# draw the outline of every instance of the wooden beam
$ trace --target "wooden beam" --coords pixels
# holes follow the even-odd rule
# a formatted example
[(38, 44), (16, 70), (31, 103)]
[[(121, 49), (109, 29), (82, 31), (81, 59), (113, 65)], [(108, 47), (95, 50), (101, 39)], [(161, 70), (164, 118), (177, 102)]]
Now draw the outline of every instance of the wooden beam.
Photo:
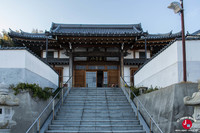
[(93, 56), (100, 57), (98, 56), (103, 57), (119, 57), (121, 55), (120, 52), (73, 52), (73, 56), (76, 57), (84, 57)]

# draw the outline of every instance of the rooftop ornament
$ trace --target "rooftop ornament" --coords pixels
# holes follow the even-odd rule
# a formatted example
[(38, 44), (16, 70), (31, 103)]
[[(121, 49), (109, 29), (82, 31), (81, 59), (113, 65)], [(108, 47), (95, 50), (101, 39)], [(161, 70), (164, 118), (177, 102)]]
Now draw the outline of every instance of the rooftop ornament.
[(169, 9), (173, 9), (175, 14), (179, 13), (181, 14), (181, 18), (182, 32), (182, 43), (183, 59), (183, 81), (185, 82), (187, 81), (186, 70), (186, 57), (185, 42), (185, 33), (184, 18), (184, 11), (183, 4), (183, 0), (180, 0), (180, 4), (179, 2), (172, 2), (168, 7)]
[(18, 106), (19, 104), (19, 100), (18, 98), (14, 98), (13, 96), (8, 94), (8, 88), (5, 84), (1, 83), (0, 84), (0, 132), (7, 133), (11, 132), (10, 131), (11, 126), (16, 125), (16, 122), (12, 120), (12, 118), (14, 114), (14, 110), (11, 108), (14, 106)]

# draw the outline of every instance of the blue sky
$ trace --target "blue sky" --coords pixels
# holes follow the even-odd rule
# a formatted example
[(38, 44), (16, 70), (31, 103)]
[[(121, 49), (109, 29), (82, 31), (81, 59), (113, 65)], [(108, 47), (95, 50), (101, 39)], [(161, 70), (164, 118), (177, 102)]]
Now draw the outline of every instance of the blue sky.
[[(134, 24), (141, 23), (144, 31), (148, 31), (150, 33), (166, 33), (171, 31), (175, 32), (179, 32), (181, 30), (181, 26), (180, 15), (176, 14), (171, 10), (166, 7), (175, 0), (0, 0), (0, 12), (1, 16), (0, 23), (0, 32), (4, 29), (8, 32), (9, 28), (16, 30), (22, 29), (22, 30), (27, 32), (31, 32), (33, 28), (41, 30), (49, 30), (51, 26), (52, 22), (58, 23), (79, 24)], [(189, 31), (191, 33), (196, 31), (200, 29), (200, 0), (184, 0), (185, 16), (185, 21), (186, 31)]]

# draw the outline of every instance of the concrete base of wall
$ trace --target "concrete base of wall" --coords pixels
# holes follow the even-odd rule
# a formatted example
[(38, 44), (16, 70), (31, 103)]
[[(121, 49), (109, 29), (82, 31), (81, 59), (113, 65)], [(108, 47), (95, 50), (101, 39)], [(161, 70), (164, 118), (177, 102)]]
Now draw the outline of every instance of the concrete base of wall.
[[(192, 117), (193, 111), (193, 107), (185, 106), (183, 100), (184, 96), (192, 96), (193, 93), (198, 91), (198, 84), (196, 83), (178, 83), (180, 84), (175, 84), (159, 90), (146, 94), (142, 95), (138, 97), (141, 101), (145, 107), (153, 117), (156, 122), (157, 122), (164, 133), (175, 133), (175, 130), (183, 130), (182, 123), (182, 121), (178, 122), (176, 121), (181, 118), (189, 116)], [(142, 109), (140, 110), (148, 124), (151, 122)], [(155, 127), (154, 126), (153, 131), (156, 133), (157, 131)]]
[[(46, 100), (48, 101), (40, 100), (37, 98), (32, 98), (29, 93), (30, 92), (24, 92), (14, 96), (18, 98), (19, 98), (19, 106), (13, 107), (13, 108), (15, 112), (14, 117), (13, 115), (13, 120), (16, 121), (17, 125), (16, 125), (11, 128), (11, 132), (14, 133), (22, 133), (26, 132), (26, 131), (36, 119), (46, 106), (49, 102), (52, 99)], [(42, 124), (45, 119), (46, 119), (50, 112), (52, 108), (51, 106), (47, 109), (49, 110), (45, 112), (40, 122)], [(36, 127), (37, 126), (34, 126), (33, 131), (32, 129), (30, 133), (36, 132)], [(11, 95), (14, 95), (12, 90), (10, 90)]]
[(20, 68), (0, 68), (0, 83), (3, 82), (6, 84), (17, 84), (21, 82), (22, 83), (31, 83), (31, 84), (35, 83), (39, 85), (41, 87), (50, 87), (56, 89), (57, 87), (57, 85), (53, 84), (53, 83), (37, 74), (32, 72), (28, 70), (23, 68), (24, 69)]

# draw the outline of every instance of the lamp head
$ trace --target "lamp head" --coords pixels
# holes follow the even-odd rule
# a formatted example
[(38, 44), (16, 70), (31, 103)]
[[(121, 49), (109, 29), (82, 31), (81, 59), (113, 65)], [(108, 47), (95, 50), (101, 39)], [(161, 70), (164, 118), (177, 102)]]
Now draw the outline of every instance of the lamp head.
[(183, 9), (180, 3), (178, 2), (172, 2), (168, 7), (169, 9), (173, 9), (175, 14), (181, 12)]

